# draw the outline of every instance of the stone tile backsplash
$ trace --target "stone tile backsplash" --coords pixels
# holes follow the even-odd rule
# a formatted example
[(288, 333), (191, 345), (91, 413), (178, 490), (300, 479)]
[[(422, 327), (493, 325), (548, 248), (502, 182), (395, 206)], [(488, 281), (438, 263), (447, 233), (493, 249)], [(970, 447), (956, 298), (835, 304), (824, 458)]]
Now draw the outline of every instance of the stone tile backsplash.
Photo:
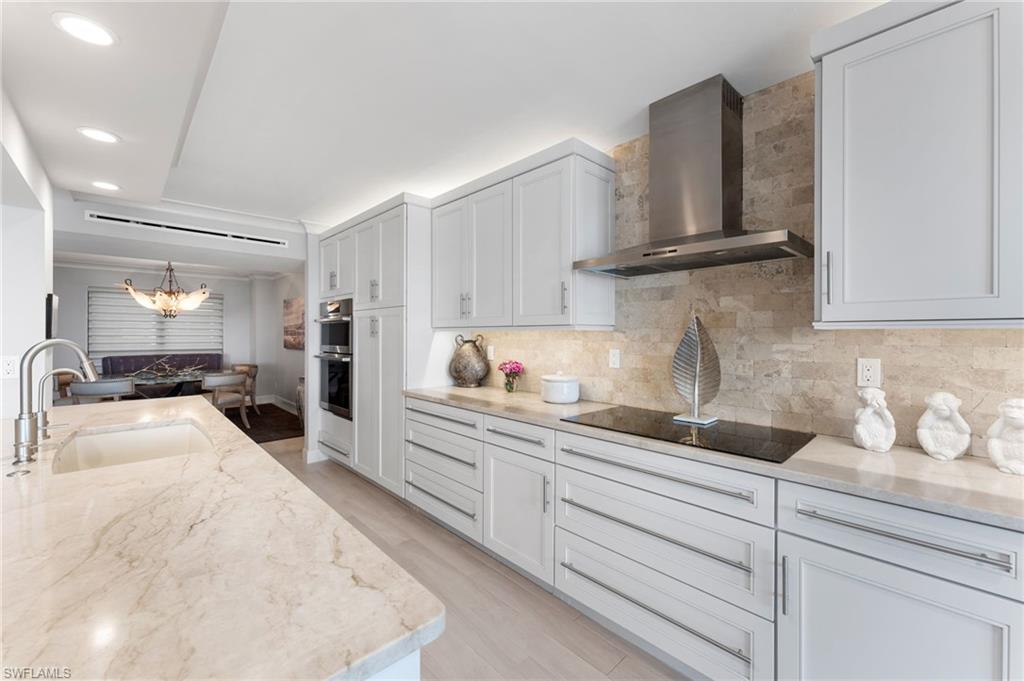
[[(806, 259), (724, 267), (643, 277), (617, 281), (615, 331), (508, 330), (484, 332), (487, 344), (495, 345), (496, 357), (486, 383), (503, 385), (497, 362), (512, 357), (526, 365), (520, 389), (540, 392), (540, 375), (560, 370), (580, 376), (581, 398), (670, 411), (687, 408), (670, 381), (671, 358), (687, 324), (691, 308), (699, 313), (715, 343), (721, 360), (723, 378), (720, 394), (705, 410), (723, 418), (849, 437), (856, 407), (855, 358), (874, 357), (882, 359), (883, 387), (897, 423), (897, 444), (917, 446), (915, 430), (927, 394), (937, 390), (951, 391), (963, 400), (962, 412), (974, 431), (974, 454), (985, 455), (978, 445), (1003, 399), (1024, 395), (1024, 330), (953, 330), (917, 329), (820, 331), (813, 330), (813, 261)], [(809, 72), (747, 96), (744, 105), (744, 224), (747, 229), (789, 228), (813, 241), (813, 179), (814, 78)], [(647, 240), (647, 136), (618, 145), (611, 153), (619, 164), (616, 191), (617, 249)], [(608, 368), (609, 349), (621, 349), (621, 369)]]

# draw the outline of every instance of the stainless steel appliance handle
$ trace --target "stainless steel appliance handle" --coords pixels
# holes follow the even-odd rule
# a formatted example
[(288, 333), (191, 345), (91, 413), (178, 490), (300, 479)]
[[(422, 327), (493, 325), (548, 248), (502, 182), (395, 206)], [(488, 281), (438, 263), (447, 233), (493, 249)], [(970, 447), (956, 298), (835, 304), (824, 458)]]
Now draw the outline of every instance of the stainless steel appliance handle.
[(339, 454), (349, 459), (350, 454), (341, 449), (336, 446), (329, 443), (319, 438), (318, 442), (320, 445), (326, 447)]
[(639, 467), (607, 459), (569, 447), (562, 447), (561, 451), (570, 454), (650, 475), (682, 484), (738, 499), (754, 504), (754, 494), (729, 490), (653, 471)]
[(512, 432), (493, 427), (487, 427), (485, 431), (503, 436), (533, 444), (540, 446), (544, 446), (545, 442), (543, 439), (526, 436)]
[(471, 514), (439, 496), (423, 488), (408, 480), (406, 480), (406, 484), (441, 503), (458, 512), (475, 521), (477, 516), (475, 513)]
[(990, 557), (986, 554), (967, 551), (932, 542), (845, 520), (824, 514), (818, 511), (798, 507), (796, 511), (797, 515), (827, 522), (891, 539), (896, 540), (961, 558), (980, 562), (997, 567), (1008, 572), (1014, 572), (1014, 562)]
[(330, 323), (347, 322), (351, 322), (352, 318), (350, 315), (329, 315), (315, 319), (315, 323)]
[(432, 416), (437, 418), (469, 427), (476, 428), (476, 423), (469, 421), (449, 416), (436, 413), (410, 406), (407, 406), (406, 409), (413, 412), (426, 415)]
[(348, 363), (352, 361), (351, 355), (342, 355), (320, 354), (316, 354), (314, 358), (332, 361), (339, 361), (344, 363)]
[(695, 629), (659, 611), (614, 587), (584, 572), (570, 563), (562, 561), (561, 566), (592, 583), (681, 629), (746, 663), (751, 664), (751, 658), (740, 649), (734, 649)]
[(477, 466), (476, 462), (472, 462), (466, 461), (447, 453), (429, 446), (416, 442), (412, 440), (406, 439), (406, 443), (441, 456), (456, 462), (475, 469)]
[(749, 574), (753, 572), (753, 568), (740, 562), (718, 555), (647, 528), (580, 503), (570, 498), (560, 497), (564, 503), (600, 517), (604, 518), (693, 552), (743, 571)]

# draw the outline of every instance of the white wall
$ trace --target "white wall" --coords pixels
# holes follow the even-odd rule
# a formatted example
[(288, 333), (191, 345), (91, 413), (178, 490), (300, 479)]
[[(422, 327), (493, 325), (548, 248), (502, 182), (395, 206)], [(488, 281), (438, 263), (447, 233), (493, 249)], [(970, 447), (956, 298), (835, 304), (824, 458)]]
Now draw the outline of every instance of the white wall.
[(283, 345), (283, 301), (288, 298), (305, 297), (304, 274), (285, 274), (273, 279), (253, 279), (253, 299), (252, 334), (255, 359), (260, 365), (257, 381), (257, 395), (264, 398), (274, 396), (288, 408), (294, 408), (295, 390), (299, 377), (304, 375), (304, 354), (302, 350), (285, 349)]
[[(19, 358), (31, 346), (45, 337), (45, 295), (52, 290), (53, 191), (45, 171), (29, 142), (16, 111), (5, 93), (1, 92), (2, 108), (0, 115), (0, 202), (3, 208), (0, 212), (0, 336), (0, 356)], [(3, 442), (7, 443), (13, 431), (10, 420), (18, 413), (18, 379), (14, 378), (3, 379), (0, 394), (0, 418), (4, 419)], [(45, 371), (50, 365), (49, 353), (43, 353), (34, 364), (34, 372)]]
[[(162, 275), (158, 272), (114, 270), (80, 266), (58, 265), (54, 267), (54, 291), (59, 297), (59, 314), (58, 329), (61, 336), (75, 341), (87, 348), (87, 291), (89, 286), (117, 286), (126, 278), (131, 278), (136, 285), (149, 288), (159, 283)], [(251, 318), (253, 313), (250, 280), (191, 275), (185, 271), (175, 272), (190, 287), (196, 287), (204, 281), (212, 293), (224, 294), (224, 363), (253, 361)], [(62, 366), (76, 366), (70, 353), (62, 349), (56, 349), (54, 360)]]

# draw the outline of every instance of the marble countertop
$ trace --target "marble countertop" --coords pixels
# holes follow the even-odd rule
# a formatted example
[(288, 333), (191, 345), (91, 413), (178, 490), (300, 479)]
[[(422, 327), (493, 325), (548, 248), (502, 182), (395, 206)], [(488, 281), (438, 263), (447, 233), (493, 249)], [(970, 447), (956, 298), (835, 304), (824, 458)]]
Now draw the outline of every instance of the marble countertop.
[(933, 459), (920, 450), (898, 446), (883, 454), (869, 452), (855, 446), (852, 440), (819, 435), (784, 463), (778, 464), (561, 421), (565, 417), (616, 406), (611, 404), (582, 401), (569, 405), (546, 404), (534, 393), (508, 393), (502, 389), (489, 387), (471, 388), (442, 387), (404, 391), (407, 396), (490, 414), (667, 454), (893, 503), (1013, 530), (1024, 532), (1024, 477), (1001, 473), (987, 458), (968, 456), (952, 462), (941, 462)]
[[(28, 475), (2, 478), (3, 666), (68, 668), (72, 678), (368, 678), (438, 637), (444, 629), (444, 605), (200, 396), (53, 408), (49, 421), (71, 425), (42, 448)], [(191, 454), (59, 474), (51, 472), (58, 442), (76, 433), (126, 426), (140, 430), (169, 423), (192, 423), (213, 442), (213, 453)], [(12, 472), (12, 448), (3, 451), (5, 473)]]

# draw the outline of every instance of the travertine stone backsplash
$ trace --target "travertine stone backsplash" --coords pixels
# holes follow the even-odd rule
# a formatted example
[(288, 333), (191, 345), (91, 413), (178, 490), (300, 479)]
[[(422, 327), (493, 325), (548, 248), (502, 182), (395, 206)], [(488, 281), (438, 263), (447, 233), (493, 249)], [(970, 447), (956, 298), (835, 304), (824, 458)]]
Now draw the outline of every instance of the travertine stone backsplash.
[[(692, 306), (702, 318), (718, 349), (723, 375), (721, 392), (705, 411), (729, 419), (849, 437), (857, 403), (855, 383), (856, 357), (881, 358), (887, 399), (897, 422), (897, 444), (917, 446), (914, 430), (927, 394), (937, 390), (951, 391), (964, 401), (961, 409), (975, 434), (975, 454), (985, 454), (979, 440), (995, 418), (998, 403), (1012, 396), (1024, 396), (1024, 330), (874, 330), (818, 331), (813, 330), (813, 261), (806, 259), (716, 268), (619, 280), (616, 295), (617, 330), (608, 332), (533, 331), (515, 330), (485, 332), (486, 342), (495, 346), (497, 358), (486, 381), (491, 385), (503, 384), (496, 363), (509, 358), (519, 359), (527, 366), (520, 387), (528, 391), (540, 391), (540, 375), (560, 370), (580, 376), (582, 398), (671, 411), (686, 408), (670, 382), (671, 357), (685, 329)], [(789, 228), (813, 241), (813, 138), (814, 78), (810, 72), (747, 96), (744, 105), (744, 224), (747, 229)], [(647, 240), (647, 136), (618, 145), (611, 153), (618, 163), (616, 248), (634, 245)], [(608, 353), (613, 347), (622, 350), (622, 368), (608, 369)]]

